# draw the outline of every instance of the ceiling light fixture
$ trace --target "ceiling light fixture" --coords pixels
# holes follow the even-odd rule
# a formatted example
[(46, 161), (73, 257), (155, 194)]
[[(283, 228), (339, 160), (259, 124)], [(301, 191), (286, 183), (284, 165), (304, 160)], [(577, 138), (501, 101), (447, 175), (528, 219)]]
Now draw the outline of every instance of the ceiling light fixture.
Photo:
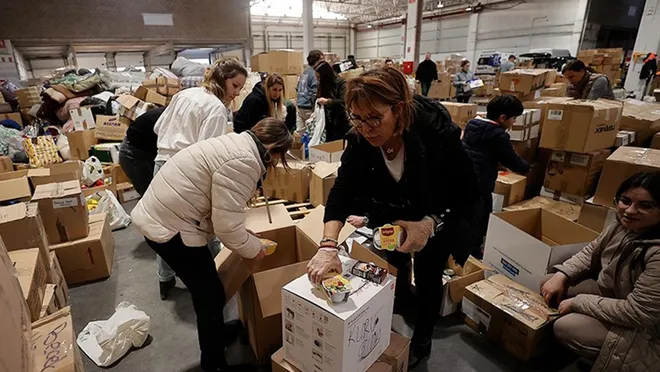
[(440, 1), (437, 6), (439, 8), (443, 8), (444, 6), (443, 2), (441, 1)]
[(469, 12), (473, 10), (473, 8), (472, 7), (468, 7), (464, 10), (467, 12)]
[(368, 27), (366, 28), (370, 28), (374, 27), (370, 24), (366, 26)]

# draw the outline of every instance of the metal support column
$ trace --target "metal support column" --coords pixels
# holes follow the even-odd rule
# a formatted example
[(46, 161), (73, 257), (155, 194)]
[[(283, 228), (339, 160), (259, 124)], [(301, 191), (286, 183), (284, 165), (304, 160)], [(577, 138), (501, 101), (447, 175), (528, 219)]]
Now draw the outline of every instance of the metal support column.
[(313, 0), (303, 0), (303, 12), (302, 16), (303, 22), (303, 53), (305, 58), (308, 55), (310, 51), (314, 49), (314, 35), (313, 28), (314, 30), (313, 19)]
[(406, 37), (404, 59), (404, 66), (412, 64), (412, 71), (414, 72), (419, 60), (420, 50), (420, 44), (422, 20), (423, 4), (424, 0), (409, 0), (408, 4), (406, 30)]

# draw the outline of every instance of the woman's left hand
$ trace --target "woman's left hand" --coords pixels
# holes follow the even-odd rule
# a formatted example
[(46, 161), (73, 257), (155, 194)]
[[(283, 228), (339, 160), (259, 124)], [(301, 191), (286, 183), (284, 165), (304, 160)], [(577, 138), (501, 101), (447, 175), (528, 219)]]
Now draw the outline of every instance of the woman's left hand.
[(407, 221), (396, 221), (395, 224), (403, 227), (406, 231), (406, 238), (401, 246), (396, 250), (400, 252), (407, 253), (419, 251), (425, 247), (433, 232), (434, 228), (434, 224), (430, 218), (425, 218), (420, 221), (415, 222)]
[(322, 106), (327, 104), (329, 100), (326, 98), (318, 98), (316, 102), (318, 103), (316, 104), (322, 105)]
[(558, 311), (559, 310), (559, 315), (565, 315), (570, 313), (573, 312), (572, 305), (574, 298), (570, 298), (565, 300), (564, 300), (560, 303)]

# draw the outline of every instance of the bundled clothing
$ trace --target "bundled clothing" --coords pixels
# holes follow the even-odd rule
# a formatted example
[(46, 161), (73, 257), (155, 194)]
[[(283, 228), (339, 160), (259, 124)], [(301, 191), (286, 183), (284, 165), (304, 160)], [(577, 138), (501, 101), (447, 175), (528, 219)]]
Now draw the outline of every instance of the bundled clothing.
[[(234, 133), (240, 133), (250, 129), (256, 125), (260, 120), (270, 116), (269, 104), (267, 99), (265, 90), (262, 82), (258, 82), (253, 88), (252, 92), (247, 96), (236, 115), (234, 119)], [(289, 105), (283, 106), (281, 111), (275, 107), (275, 113), (274, 117), (285, 122), (289, 131), (293, 132), (296, 128), (296, 118), (295, 107)]]
[[(479, 184), (471, 161), (461, 145), (460, 128), (453, 123), (447, 110), (441, 105), (421, 96), (414, 96), (415, 118), (409, 129), (403, 132), (403, 172), (392, 172), (396, 165), (388, 164), (381, 149), (374, 147), (356, 133), (349, 133), (348, 145), (342, 157), (337, 179), (329, 195), (324, 221), (345, 221), (350, 214), (369, 215), (369, 227), (374, 228), (397, 220), (420, 221), (426, 216), (447, 214), (444, 229), (429, 240), (425, 248), (415, 254), (414, 268), (418, 295), (418, 320), (413, 340), (417, 342), (430, 340), (434, 325), (438, 317), (441, 301), (441, 293), (436, 290), (442, 286), (442, 276), (437, 274), (439, 263), (445, 262), (451, 253), (459, 263), (463, 263), (478, 244), (472, 231), (479, 225), (482, 208)], [(388, 261), (399, 269), (398, 278), (409, 278), (410, 255), (399, 252), (388, 252)], [(396, 282), (396, 302), (400, 304), (410, 298), (409, 282), (404, 279)]]
[(329, 102), (324, 106), (326, 119), (326, 140), (329, 142), (344, 139), (349, 131), (350, 127), (345, 105), (346, 85), (346, 81), (342, 78), (336, 75), (335, 80), (335, 85), (329, 97), (322, 97), (329, 99)]
[(568, 96), (577, 99), (582, 99), (595, 100), (600, 98), (609, 99), (615, 99), (613, 91), (609, 80), (607, 76), (586, 71), (582, 80), (576, 85), (570, 84), (568, 90)]
[[(567, 276), (572, 287), (591, 280), (596, 282), (595, 293), (583, 293), (573, 297), (572, 312), (555, 321), (555, 330), (559, 341), (582, 355), (597, 358), (592, 371), (600, 372), (619, 371), (656, 371), (660, 362), (660, 238), (655, 238), (651, 238), (640, 235), (626, 229), (617, 221), (602, 231), (599, 237), (568, 260), (553, 268)], [(592, 345), (581, 345), (579, 341), (588, 332)], [(600, 335), (598, 341), (594, 335)]]

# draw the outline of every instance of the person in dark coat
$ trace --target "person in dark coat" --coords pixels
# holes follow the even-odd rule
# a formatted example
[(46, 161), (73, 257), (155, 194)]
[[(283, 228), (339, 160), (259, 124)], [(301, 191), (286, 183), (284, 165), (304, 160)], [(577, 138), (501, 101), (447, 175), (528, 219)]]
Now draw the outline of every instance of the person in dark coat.
[[(306, 267), (311, 280), (317, 284), (325, 274), (332, 270), (342, 271), (337, 248), (337, 237), (350, 214), (369, 215), (368, 227), (376, 228), (392, 222), (406, 229), (407, 237), (397, 251), (387, 253), (387, 261), (398, 269), (394, 311), (399, 314), (408, 309), (417, 313), (417, 321), (412, 339), (410, 355), (410, 369), (430, 355), (432, 333), (439, 314), (442, 298), (442, 272), (450, 254), (461, 264), (465, 262), (473, 248), (478, 245), (474, 232), (479, 226), (482, 211), (480, 187), (472, 162), (461, 145), (460, 128), (453, 123), (445, 107), (425, 97), (412, 94), (402, 73), (390, 66), (365, 72), (348, 82), (346, 101), (353, 127), (347, 138), (348, 144), (342, 157), (337, 179), (330, 192), (324, 216), (325, 226), (319, 250)], [(415, 252), (414, 270), (417, 296), (413, 297), (409, 280), (410, 274), (411, 252)]]
[(657, 55), (654, 53), (649, 53), (645, 58), (644, 63), (640, 72), (640, 80), (644, 86), (641, 99), (649, 92), (649, 87), (655, 76), (657, 72)]
[(417, 68), (415, 76), (417, 81), (419, 81), (421, 86), (422, 92), (420, 93), (424, 96), (427, 96), (431, 86), (432, 82), (438, 80), (438, 74), (437, 67), (436, 63), (431, 60), (431, 53), (426, 53), (425, 60), (420, 63)]
[(344, 102), (346, 91), (346, 81), (337, 75), (331, 66), (326, 62), (321, 62), (315, 68), (319, 85), (317, 89), (317, 104), (324, 106), (326, 119), (325, 127), (326, 135), (326, 142), (344, 139), (350, 128)]
[[(487, 118), (478, 117), (469, 121), (466, 126), (463, 137), (463, 146), (473, 161), (479, 176), (484, 204), (484, 208), (481, 239), (485, 238), (489, 215), (492, 211), (492, 195), (498, 175), (498, 165), (500, 164), (516, 173), (525, 174), (530, 171), (530, 164), (515, 153), (509, 135), (506, 131), (515, 123), (517, 117), (523, 114), (524, 108), (520, 100), (512, 95), (502, 95), (494, 98), (487, 104)], [(481, 249), (472, 253), (481, 259)]]
[(268, 76), (264, 83), (260, 82), (255, 85), (252, 91), (246, 98), (234, 118), (234, 132), (239, 133), (250, 129), (265, 117), (273, 117), (284, 121), (288, 128), (292, 133), (296, 128), (296, 115), (295, 106), (284, 100), (286, 95), (283, 78), (278, 73), (273, 73)]
[(153, 178), (155, 161), (157, 154), (157, 136), (154, 130), (154, 126), (166, 108), (164, 107), (148, 111), (137, 118), (128, 128), (124, 139), (120, 147), (119, 156), (120, 166), (133, 185), (140, 196), (144, 195)]

